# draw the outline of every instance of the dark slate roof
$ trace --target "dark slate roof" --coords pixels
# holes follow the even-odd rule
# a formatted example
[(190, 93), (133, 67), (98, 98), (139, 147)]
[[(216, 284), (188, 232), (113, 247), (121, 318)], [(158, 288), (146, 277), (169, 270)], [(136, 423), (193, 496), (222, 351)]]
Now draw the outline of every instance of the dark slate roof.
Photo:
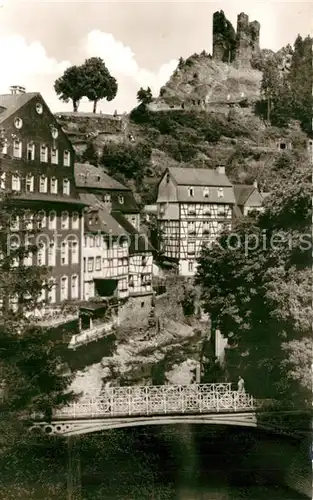
[(214, 169), (200, 168), (194, 168), (186, 167), (188, 168), (176, 167), (169, 167), (168, 170), (175, 181), (177, 185), (211, 187), (209, 186), (226, 187), (233, 187), (227, 176), (218, 172), (218, 171)]
[(84, 164), (80, 163), (75, 163), (74, 170), (75, 168), (75, 181), (77, 187), (92, 188), (96, 188), (105, 190), (109, 190), (128, 191), (128, 188), (111, 177), (100, 168), (94, 166), (87, 163)]
[[(0, 123), (4, 122), (8, 118), (17, 111), (34, 97), (40, 95), (37, 91), (32, 93), (10, 94), (6, 94), (0, 95)], [(2, 108), (6, 108), (3, 111)]]
[(125, 232), (129, 234), (130, 238), (129, 253), (132, 254), (139, 254), (147, 252), (152, 252), (153, 248), (146, 235), (137, 231), (132, 225), (124, 216), (121, 212), (117, 211), (112, 211), (111, 214), (118, 223), (124, 228)]
[(247, 200), (256, 188), (252, 185), (234, 185), (234, 192), (237, 205), (244, 205)]
[[(95, 233), (100, 232), (108, 235), (117, 236), (121, 236), (126, 235), (125, 230), (115, 219), (109, 212), (107, 208), (104, 203), (99, 202), (96, 196), (88, 193), (80, 193), (80, 199), (91, 208), (84, 218), (85, 220), (85, 232), (90, 232)], [(89, 223), (90, 219), (93, 220), (91, 224)]]

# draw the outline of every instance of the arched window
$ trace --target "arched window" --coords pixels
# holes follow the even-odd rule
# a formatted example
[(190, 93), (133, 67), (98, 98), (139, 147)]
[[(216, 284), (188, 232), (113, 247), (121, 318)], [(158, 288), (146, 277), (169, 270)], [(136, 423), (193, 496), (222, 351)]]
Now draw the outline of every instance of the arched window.
[(34, 161), (35, 159), (35, 144), (32, 142), (27, 144), (27, 160), (30, 161)]
[(26, 191), (27, 192), (33, 192), (34, 190), (34, 176), (31, 174), (27, 174), (26, 179), (25, 185)]
[(48, 181), (47, 177), (45, 175), (41, 175), (40, 177), (39, 190), (42, 193), (47, 193)]
[(63, 162), (64, 166), (70, 166), (70, 160), (71, 160), (70, 156), (70, 152), (67, 150), (65, 150), (63, 156)]
[(13, 174), (12, 177), (12, 190), (15, 191), (20, 191), (21, 189), (21, 179), (19, 174)]
[(42, 228), (46, 227), (46, 215), (45, 211), (42, 210), (38, 212), (37, 219), (37, 225), (38, 229), (42, 229)]
[(118, 198), (119, 203), (122, 204), (124, 203), (124, 196), (123, 195), (119, 195)]
[(54, 267), (56, 264), (56, 246), (55, 241), (51, 241), (49, 242), (48, 253), (48, 266), (50, 267)]
[(68, 195), (70, 195), (70, 183), (68, 179), (63, 179), (63, 194)]
[(189, 197), (193, 197), (194, 195), (194, 188), (192, 187), (188, 187), (188, 195)]
[(40, 162), (45, 163), (49, 162), (48, 161), (48, 147), (45, 145), (41, 145), (40, 150)]
[(210, 197), (209, 196), (209, 188), (207, 187), (206, 186), (203, 190), (203, 196), (206, 198)]
[(40, 241), (38, 246), (37, 259), (37, 264), (38, 266), (42, 266), (46, 265), (46, 242), (44, 241)]
[(58, 182), (57, 178), (53, 177), (52, 177), (50, 181), (50, 190), (52, 194), (58, 194)]
[(21, 158), (22, 156), (22, 141), (18, 139), (15, 139), (13, 142), (13, 157), (17, 158)]

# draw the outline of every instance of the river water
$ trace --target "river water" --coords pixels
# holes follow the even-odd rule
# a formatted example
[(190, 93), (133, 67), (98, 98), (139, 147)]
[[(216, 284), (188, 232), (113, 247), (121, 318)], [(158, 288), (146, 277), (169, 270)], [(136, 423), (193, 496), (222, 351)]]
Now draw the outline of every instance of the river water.
[[(83, 452), (83, 498), (87, 500), (105, 499), (116, 500), (226, 500), (261, 499), (274, 500), (278, 499), (291, 500), (306, 498), (283, 486), (285, 470), (298, 445), (283, 438), (241, 428), (194, 425), (175, 426), (151, 427), (112, 431), (106, 435), (89, 437)], [(105, 457), (102, 451), (105, 442)]]

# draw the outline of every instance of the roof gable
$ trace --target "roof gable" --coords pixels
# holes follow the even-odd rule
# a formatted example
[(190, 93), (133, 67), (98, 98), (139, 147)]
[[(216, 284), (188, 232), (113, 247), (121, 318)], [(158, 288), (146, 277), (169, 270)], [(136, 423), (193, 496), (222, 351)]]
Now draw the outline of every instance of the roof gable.
[(35, 93), (13, 94), (6, 94), (0, 95), (0, 123), (2, 123), (29, 102), (32, 98), (36, 96), (41, 96), (36, 91)]
[(262, 196), (254, 185), (234, 185), (234, 192), (237, 205), (242, 206), (246, 204), (256, 206), (262, 205), (263, 198)]
[(168, 171), (173, 179), (177, 185), (194, 186), (204, 186), (228, 187), (232, 187), (232, 185), (225, 173), (219, 173), (218, 170), (213, 169), (188, 167), (184, 168), (180, 167), (169, 167)]
[(75, 163), (75, 180), (77, 187), (91, 188), (95, 188), (107, 190), (120, 190), (129, 191), (129, 189), (125, 186), (111, 177), (100, 168), (94, 166), (87, 163)]

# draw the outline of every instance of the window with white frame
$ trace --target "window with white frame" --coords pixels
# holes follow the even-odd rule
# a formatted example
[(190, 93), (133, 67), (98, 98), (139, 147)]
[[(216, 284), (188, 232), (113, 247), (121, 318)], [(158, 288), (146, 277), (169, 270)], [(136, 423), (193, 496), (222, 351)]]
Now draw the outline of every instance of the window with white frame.
[(192, 187), (188, 187), (188, 195), (189, 197), (193, 197), (194, 195), (194, 188)]
[(61, 279), (61, 285), (60, 296), (60, 300), (63, 301), (67, 299), (68, 299), (68, 278), (67, 276), (63, 276)]
[(71, 243), (71, 263), (73, 264), (77, 264), (79, 263), (78, 248), (78, 241), (76, 240), (72, 240)]
[(57, 219), (56, 212), (54, 211), (50, 211), (49, 214), (49, 229), (54, 230), (57, 228)]
[(32, 244), (30, 238), (29, 239), (26, 235), (24, 245), (25, 254), (24, 257), (24, 266), (32, 266), (33, 264), (33, 254), (30, 250), (31, 244)]
[(67, 179), (63, 179), (63, 194), (68, 195), (70, 195), (70, 181)]
[(193, 272), (194, 270), (194, 262), (192, 261), (188, 261), (188, 272)]
[(79, 213), (77, 212), (73, 212), (72, 215), (72, 229), (79, 229)]
[(57, 178), (53, 177), (52, 177), (50, 181), (50, 190), (52, 194), (58, 194), (58, 182)]
[(2, 153), (3, 155), (7, 155), (8, 153), (8, 140), (6, 138), (3, 140), (2, 149)]
[(68, 229), (69, 227), (69, 213), (66, 211), (62, 211), (61, 218), (61, 229)]
[(63, 165), (66, 166), (70, 166), (70, 151), (66, 150), (65, 149), (63, 156)]
[(43, 193), (47, 193), (48, 185), (48, 180), (46, 176), (42, 175), (40, 176), (39, 191), (39, 192)]
[(195, 225), (195, 221), (192, 221), (188, 222), (188, 233), (190, 234), (194, 234), (196, 232)]
[(27, 209), (24, 213), (24, 221), (25, 229), (28, 230), (32, 230), (33, 228), (33, 214), (28, 210)]
[(54, 147), (52, 147), (51, 150), (51, 164), (56, 165), (58, 165), (58, 149)]
[(219, 207), (218, 205), (218, 217), (224, 217), (225, 215), (225, 209), (224, 205), (220, 205)]
[(61, 265), (68, 265), (68, 241), (66, 240), (61, 243)]
[(192, 215), (196, 214), (196, 206), (193, 204), (189, 204), (188, 207), (188, 215)]
[(206, 198), (210, 197), (209, 196), (209, 189), (208, 187), (204, 187), (203, 192), (203, 196)]
[(21, 129), (23, 125), (23, 122), (21, 118), (20, 117), (16, 117), (14, 120), (14, 125), (17, 129)]
[(12, 215), (10, 218), (10, 229), (14, 231), (18, 230), (19, 228), (19, 216), (17, 215)]
[(56, 288), (55, 279), (53, 278), (51, 278), (48, 283), (48, 302), (52, 304), (56, 302)]
[(43, 112), (43, 107), (41, 103), (36, 103), (36, 111), (38, 114), (42, 114)]
[(42, 229), (46, 227), (46, 215), (45, 211), (42, 210), (38, 212), (37, 217), (37, 225), (38, 229)]
[(119, 291), (123, 291), (127, 290), (128, 286), (127, 288), (127, 278), (123, 278), (118, 281), (118, 289)]
[(95, 269), (96, 271), (100, 271), (101, 269), (101, 256), (97, 256), (95, 260)]
[(94, 259), (93, 257), (89, 257), (88, 260), (88, 272), (93, 272), (94, 266)]
[(49, 242), (48, 251), (48, 266), (52, 267), (56, 265), (56, 246), (55, 241), (51, 241)]
[(35, 144), (32, 142), (27, 144), (27, 160), (30, 161), (34, 161), (35, 159)]
[(33, 192), (34, 190), (34, 176), (31, 174), (27, 174), (25, 184), (26, 192)]
[(47, 163), (48, 161), (48, 147), (45, 145), (41, 145), (40, 150), (40, 162)]
[(15, 191), (20, 191), (21, 189), (21, 179), (19, 174), (12, 174), (12, 190)]
[(101, 235), (96, 235), (95, 241), (96, 239), (96, 247), (101, 247)]
[(195, 254), (195, 242), (188, 242), (187, 247), (187, 253), (190, 254)]
[(56, 139), (58, 136), (58, 129), (56, 127), (52, 126), (51, 128), (51, 132), (53, 139)]
[(0, 187), (1, 189), (5, 189), (6, 185), (5, 181), (6, 179), (6, 175), (4, 171), (0, 176)]
[(38, 246), (37, 259), (37, 264), (38, 266), (42, 266), (46, 265), (46, 244), (44, 241), (40, 241)]
[(120, 204), (123, 204), (124, 202), (124, 196), (120, 194), (118, 197), (118, 200)]
[(71, 298), (73, 299), (77, 299), (78, 297), (78, 277), (77, 275), (73, 275), (71, 278)]
[(22, 141), (18, 139), (15, 139), (13, 142), (13, 157), (17, 158), (21, 158), (22, 156)]
[(210, 231), (210, 225), (209, 221), (204, 221), (203, 224), (203, 234), (208, 234)]
[(95, 245), (95, 237), (92, 235), (90, 235), (89, 238), (89, 247), (94, 247)]
[(106, 203), (110, 203), (111, 201), (111, 195), (109, 193), (105, 193), (107, 194), (104, 194), (103, 201)]
[(222, 187), (220, 187), (220, 189), (219, 187), (217, 191), (218, 197), (219, 198), (223, 198), (224, 196), (224, 191)]

